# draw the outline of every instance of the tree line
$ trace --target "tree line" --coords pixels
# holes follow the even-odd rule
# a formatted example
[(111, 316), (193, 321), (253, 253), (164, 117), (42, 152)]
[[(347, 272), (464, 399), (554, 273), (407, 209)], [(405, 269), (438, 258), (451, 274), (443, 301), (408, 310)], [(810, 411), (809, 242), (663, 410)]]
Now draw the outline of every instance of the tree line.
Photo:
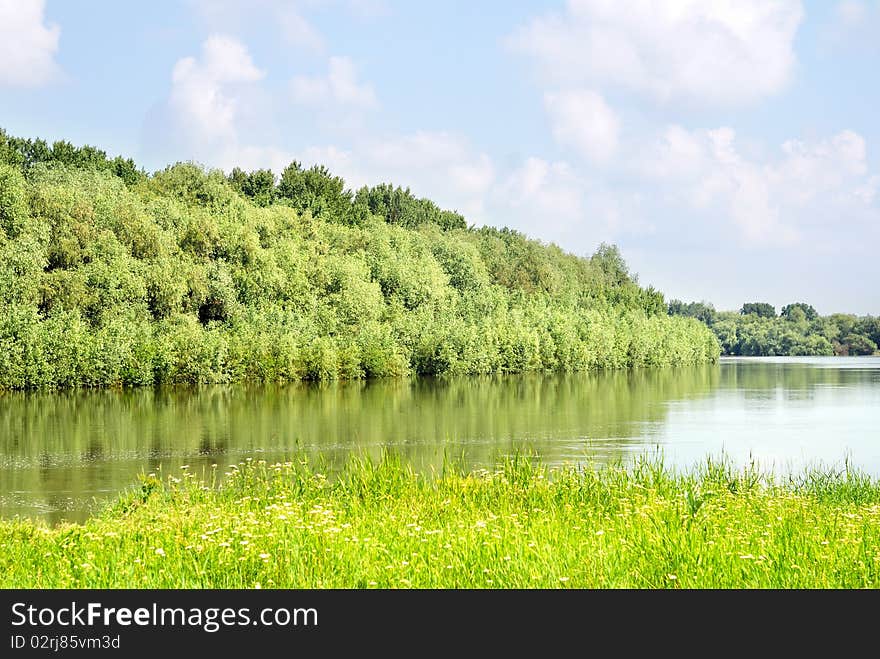
[(855, 356), (876, 354), (880, 345), (880, 317), (837, 313), (821, 317), (812, 305), (804, 302), (796, 302), (783, 306), (778, 314), (774, 306), (765, 302), (751, 302), (743, 304), (739, 311), (718, 311), (708, 302), (685, 303), (679, 300), (671, 300), (668, 306), (669, 315), (695, 318), (706, 324), (715, 334), (721, 346), (722, 354), (736, 356), (783, 356), (787, 355), (820, 356)]
[(591, 257), (578, 257), (509, 229), (469, 227), (462, 216), (388, 183), (352, 192), (323, 166), (305, 168), (295, 161), (278, 176), (267, 170), (223, 172), (181, 162), (149, 175), (129, 159), (111, 158), (98, 148), (14, 138), (0, 130), (0, 388), (97, 387), (209, 382), (316, 380), (394, 376), (562, 371), (704, 362), (716, 359), (720, 350), (714, 334), (694, 319), (669, 316), (663, 294), (639, 284), (614, 245), (601, 245)]

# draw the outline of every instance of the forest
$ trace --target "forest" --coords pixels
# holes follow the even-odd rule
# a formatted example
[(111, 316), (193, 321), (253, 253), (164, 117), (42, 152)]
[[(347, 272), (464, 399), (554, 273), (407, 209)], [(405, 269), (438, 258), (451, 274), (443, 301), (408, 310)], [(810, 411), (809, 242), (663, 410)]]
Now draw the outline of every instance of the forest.
[(857, 356), (876, 354), (880, 345), (880, 317), (836, 313), (821, 317), (811, 304), (796, 302), (783, 306), (778, 315), (774, 306), (765, 302), (744, 303), (739, 311), (716, 311), (710, 303), (704, 302), (685, 303), (679, 300), (672, 300), (667, 307), (670, 316), (695, 318), (706, 324), (717, 335), (723, 355), (740, 356)]
[(718, 358), (719, 342), (701, 321), (669, 313), (662, 292), (640, 285), (615, 246), (603, 244), (589, 257), (579, 257), (510, 229), (469, 226), (463, 216), (388, 183), (352, 191), (326, 168), (293, 162), (278, 176), (268, 170), (224, 172), (181, 162), (149, 175), (130, 159), (112, 158), (96, 147), (13, 137), (0, 129), (0, 389), (130, 386), (178, 383), (355, 379), (391, 376), (567, 371), (707, 362)]

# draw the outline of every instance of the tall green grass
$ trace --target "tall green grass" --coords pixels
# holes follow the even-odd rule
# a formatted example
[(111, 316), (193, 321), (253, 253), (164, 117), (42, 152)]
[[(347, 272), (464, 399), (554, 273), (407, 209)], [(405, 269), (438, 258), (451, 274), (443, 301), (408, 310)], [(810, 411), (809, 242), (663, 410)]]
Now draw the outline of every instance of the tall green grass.
[(549, 469), (521, 455), (502, 462), (496, 470), (465, 473), (451, 465), (430, 476), (417, 473), (393, 455), (380, 460), (354, 459), (342, 473), (329, 477), (306, 463), (243, 462), (224, 474), (199, 477), (187, 472), (164, 478), (145, 476), (140, 487), (85, 524), (52, 527), (26, 520), (0, 522), (0, 586), (16, 588), (273, 588), (859, 588), (880, 586), (880, 482), (850, 470), (813, 470), (780, 479), (753, 466), (737, 470), (727, 462), (709, 460), (687, 473), (673, 471), (657, 459), (639, 459), (631, 467)]

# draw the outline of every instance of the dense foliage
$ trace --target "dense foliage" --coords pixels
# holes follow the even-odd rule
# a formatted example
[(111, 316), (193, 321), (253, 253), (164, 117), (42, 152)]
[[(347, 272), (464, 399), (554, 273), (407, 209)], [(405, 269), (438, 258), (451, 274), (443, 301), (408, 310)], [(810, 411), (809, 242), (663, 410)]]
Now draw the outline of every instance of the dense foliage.
[(580, 258), (507, 229), (467, 228), (462, 217), (389, 185), (352, 192), (322, 167), (306, 169), (293, 162), (276, 181), (271, 172), (209, 171), (193, 164), (178, 164), (149, 176), (119, 158), (110, 161), (100, 150), (8, 138), (0, 134), (0, 388), (21, 388), (343, 378), (585, 369), (710, 361), (718, 356), (718, 342), (697, 321), (667, 316), (661, 293), (640, 287), (613, 246), (602, 246), (591, 259)]
[(739, 312), (717, 312), (711, 304), (704, 302), (683, 303), (677, 299), (669, 303), (668, 311), (671, 316), (682, 316), (695, 318), (707, 324), (717, 336), (724, 355), (749, 356), (777, 356), (794, 355), (815, 356), (848, 355), (853, 356), (875, 354), (880, 346), (880, 317), (870, 316), (859, 317), (851, 314), (835, 314), (821, 317), (811, 305), (801, 302), (785, 305), (778, 317), (774, 307), (767, 303), (745, 303)]

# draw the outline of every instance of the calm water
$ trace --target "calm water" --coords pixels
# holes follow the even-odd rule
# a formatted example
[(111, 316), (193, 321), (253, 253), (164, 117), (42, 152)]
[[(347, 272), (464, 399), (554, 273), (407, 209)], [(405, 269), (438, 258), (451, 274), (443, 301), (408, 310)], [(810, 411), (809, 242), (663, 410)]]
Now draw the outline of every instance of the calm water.
[(723, 451), (740, 463), (752, 458), (784, 471), (819, 462), (840, 464), (847, 456), (859, 467), (880, 477), (880, 357), (860, 358), (781, 358), (733, 359), (708, 367), (575, 375), (545, 375), (273, 387), (232, 386), (186, 389), (0, 395), (0, 516), (42, 516), (51, 522), (83, 519), (102, 502), (135, 483), (139, 473), (175, 472), (184, 464), (197, 471), (250, 458), (275, 461), (299, 455), (322, 455), (338, 465), (351, 452), (378, 454), (384, 446), (391, 447), (421, 469), (441, 466), (445, 454), (475, 466), (491, 466), (498, 458), (521, 448), (535, 452), (550, 464), (588, 460), (602, 463), (660, 449), (670, 462), (683, 466)]

